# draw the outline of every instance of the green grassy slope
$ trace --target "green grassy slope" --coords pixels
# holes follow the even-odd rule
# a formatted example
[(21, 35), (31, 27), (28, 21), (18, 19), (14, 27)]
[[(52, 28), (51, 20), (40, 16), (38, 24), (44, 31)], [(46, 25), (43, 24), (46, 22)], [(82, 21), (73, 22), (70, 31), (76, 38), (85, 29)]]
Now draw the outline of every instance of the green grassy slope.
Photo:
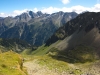
[(23, 62), (22, 57), (18, 54), (14, 52), (10, 51), (9, 52), (1, 53), (0, 54), (0, 75), (27, 75), (25, 72), (24, 68), (23, 67)]
[[(27, 49), (20, 53), (23, 55), (35, 55), (33, 56), (38, 55), (43, 55), (47, 54), (52, 51), (55, 52), (53, 51), (57, 48), (53, 48), (57, 45), (56, 44), (60, 42), (60, 40), (55, 43), (49, 46), (47, 46), (43, 45), (39, 47), (35, 50)], [(56, 51), (57, 51), (57, 50), (56, 49)]]

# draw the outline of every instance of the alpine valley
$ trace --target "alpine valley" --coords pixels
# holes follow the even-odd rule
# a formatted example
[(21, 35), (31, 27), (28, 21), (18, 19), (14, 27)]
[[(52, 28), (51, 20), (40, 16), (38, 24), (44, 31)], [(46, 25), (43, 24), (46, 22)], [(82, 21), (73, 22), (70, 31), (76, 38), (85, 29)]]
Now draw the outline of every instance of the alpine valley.
[(31, 11), (28, 11), (24, 13), (15, 17), (12, 17), (0, 18), (0, 67), (0, 75), (100, 75), (100, 12), (86, 12), (79, 14), (78, 14), (74, 12), (66, 13), (61, 11), (56, 13), (50, 14), (43, 14), (43, 13), (39, 11), (40, 12), (35, 13)]
[[(86, 12), (81, 14), (80, 14), (75, 18), (69, 21), (63, 26), (58, 29), (46, 42), (45, 45), (40, 46), (37, 50), (34, 51), (30, 54), (37, 56), (42, 55), (42, 56), (46, 55), (51, 57), (51, 58), (44, 56), (46, 57), (39, 57), (37, 61), (40, 61), (39, 65), (40, 64), (44, 65), (42, 66), (47, 66), (48, 68), (53, 70), (54, 73), (52, 74), (57, 75), (99, 75), (100, 73), (100, 40), (100, 12), (97, 13), (93, 12)], [(62, 63), (62, 61), (67, 63), (66, 64)], [(59, 61), (59, 65), (58, 63)], [(55, 61), (56, 60), (58, 61)], [(54, 62), (56, 63), (53, 63)], [(59, 67), (61, 68), (58, 68)], [(57, 74), (54, 74), (55, 73)]]

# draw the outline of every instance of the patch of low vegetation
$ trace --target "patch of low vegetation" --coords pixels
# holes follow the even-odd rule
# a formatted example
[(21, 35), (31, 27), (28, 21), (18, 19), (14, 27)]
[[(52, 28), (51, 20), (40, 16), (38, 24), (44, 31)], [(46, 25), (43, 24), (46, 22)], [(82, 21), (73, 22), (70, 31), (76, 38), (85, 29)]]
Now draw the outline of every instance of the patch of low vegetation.
[(33, 59), (37, 59), (39, 65), (42, 66), (46, 66), (48, 69), (53, 71), (54, 70), (59, 73), (66, 72), (66, 71), (70, 71), (72, 68), (68, 65), (69, 64), (63, 61), (56, 60), (51, 57), (47, 55), (45, 55), (43, 56), (39, 57), (41, 56), (37, 56)]
[(22, 57), (18, 54), (12, 51), (8, 51), (10, 52), (6, 52), (2, 53), (1, 51), (0, 56), (0, 75), (27, 75), (27, 73), (25, 69), (24, 67), (23, 69), (23, 61)]
[(47, 48), (49, 47), (43, 45), (41, 46), (36, 50), (31, 53), (33, 55), (44, 55), (49, 52)]
[(78, 46), (75, 48), (71, 50), (65, 51), (59, 51), (59, 53), (54, 57), (57, 59), (65, 61), (72, 63), (79, 63), (92, 62), (96, 60), (97, 59), (97, 55), (95, 49), (89, 46), (85, 46), (81, 45), (79, 46)]
[[(72, 64), (59, 60), (57, 60), (48, 55), (44, 55), (40, 56), (32, 56), (32, 59), (27, 61), (26, 60), (26, 64), (28, 61), (29, 63), (35, 65), (33, 64), (37, 65), (35, 64), (40, 65), (36, 67), (38, 68), (39, 66), (39, 72), (38, 70), (34, 68), (34, 65), (33, 68), (29, 69), (32, 70), (30, 69), (37, 70), (35, 73), (36, 73), (46, 70), (44, 71), (48, 71), (52, 73), (52, 75), (55, 75), (54, 73), (56, 73), (56, 75), (72, 75), (71, 74), (75, 75), (79, 75), (84, 73), (81, 71), (82, 70), (78, 68), (77, 70), (77, 67), (73, 64)], [(46, 72), (41, 73), (43, 74), (37, 74), (40, 75), (47, 75), (49, 74), (45, 74)]]
[(26, 49), (19, 54), (23, 55), (30, 55), (32, 51), (32, 49)]
[(72, 58), (75, 58), (76, 60), (76, 62), (84, 62), (82, 63), (87, 62), (91, 62), (96, 60), (97, 55), (94, 49), (94, 48), (87, 46), (79, 46), (77, 47), (73, 50), (69, 52), (71, 54), (67, 56), (71, 57), (72, 54)]

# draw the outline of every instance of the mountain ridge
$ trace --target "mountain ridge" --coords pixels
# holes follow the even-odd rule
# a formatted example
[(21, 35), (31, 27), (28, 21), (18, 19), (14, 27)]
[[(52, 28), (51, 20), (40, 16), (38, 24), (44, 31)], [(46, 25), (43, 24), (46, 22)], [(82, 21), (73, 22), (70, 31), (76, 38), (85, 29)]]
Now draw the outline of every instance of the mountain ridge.
[(16, 38), (24, 40), (33, 45), (37, 45), (38, 46), (43, 44), (57, 29), (63, 25), (68, 21), (76, 17), (78, 14), (74, 12), (69, 13), (59, 12), (51, 14), (44, 14), (40, 11), (39, 11), (36, 13), (35, 13), (31, 11), (24, 13), (21, 14), (21, 15), (14, 17), (8, 17), (1, 19), (0, 20), (0, 30), (1, 28), (0, 32), (1, 30), (0, 34), (0, 38), (5, 38), (9, 39)]

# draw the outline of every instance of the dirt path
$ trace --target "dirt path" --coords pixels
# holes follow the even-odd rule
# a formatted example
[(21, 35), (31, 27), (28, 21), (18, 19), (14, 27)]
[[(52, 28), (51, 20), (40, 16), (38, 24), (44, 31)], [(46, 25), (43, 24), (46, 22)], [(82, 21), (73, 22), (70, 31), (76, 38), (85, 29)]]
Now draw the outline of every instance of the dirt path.
[(23, 66), (25, 66), (27, 69), (28, 74), (31, 75), (60, 75), (58, 73), (52, 72), (52, 71), (47, 69), (46, 67), (42, 67), (38, 64), (36, 60), (32, 61), (29, 61), (24, 63)]
[[(39, 61), (38, 63), (37, 59), (30, 61), (24, 63), (23, 66), (25, 66), (27, 69), (28, 75), (77, 75), (73, 73), (67, 73), (69, 72), (63, 73), (58, 73), (55, 68), (55, 70), (51, 70), (49, 69), (45, 66), (43, 66), (39, 65)], [(75, 66), (74, 64), (69, 64), (69, 66), (73, 68), (73, 71), (77, 71), (77, 73), (79, 68), (79, 71), (82, 71), (82, 75), (100, 75), (100, 62), (96, 62), (94, 63), (88, 64), (88, 63), (84, 65), (80, 64), (79, 66), (79, 64)], [(79, 75), (81, 74), (76, 74)]]

